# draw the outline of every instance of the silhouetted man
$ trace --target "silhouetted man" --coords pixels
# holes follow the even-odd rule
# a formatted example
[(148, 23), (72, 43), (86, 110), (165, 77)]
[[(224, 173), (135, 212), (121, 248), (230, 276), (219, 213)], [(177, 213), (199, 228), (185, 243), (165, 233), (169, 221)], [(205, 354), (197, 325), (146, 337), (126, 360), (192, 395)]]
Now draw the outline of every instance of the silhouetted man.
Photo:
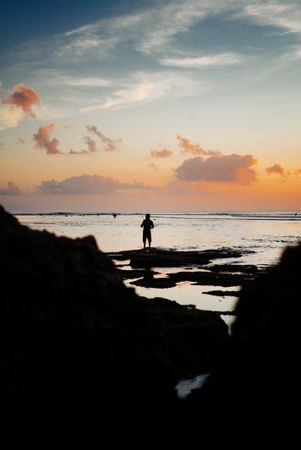
[(150, 214), (146, 214), (144, 219), (141, 225), (142, 228), (143, 226), (143, 238), (144, 250), (146, 246), (146, 240), (148, 241), (149, 249), (151, 246), (151, 229), (155, 228), (154, 227), (153, 221), (150, 218)]

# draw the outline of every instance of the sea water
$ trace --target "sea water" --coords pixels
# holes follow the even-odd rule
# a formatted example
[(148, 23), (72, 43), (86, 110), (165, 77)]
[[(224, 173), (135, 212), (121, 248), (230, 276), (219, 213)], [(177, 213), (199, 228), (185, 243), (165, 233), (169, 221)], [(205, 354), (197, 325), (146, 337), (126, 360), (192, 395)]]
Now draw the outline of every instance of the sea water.
[[(301, 212), (230, 212), (154, 213), (150, 215), (155, 227), (152, 231), (153, 247), (176, 250), (200, 250), (224, 248), (247, 251), (240, 259), (220, 261), (229, 263), (234, 262), (241, 264), (256, 264), (259, 268), (272, 265), (277, 263), (284, 249), (288, 246), (297, 244), (301, 239)], [(111, 214), (105, 213), (83, 214), (58, 212), (47, 214), (22, 214), (16, 215), (20, 222), (34, 229), (46, 230), (60, 236), (75, 238), (89, 235), (93, 235), (97, 242), (99, 249), (105, 252), (115, 252), (123, 250), (138, 249), (142, 247), (142, 230), (140, 226), (144, 218), (143, 214), (135, 213)], [(135, 287), (136, 293), (150, 298), (157, 297), (165, 297), (183, 304), (192, 304), (201, 309), (225, 312), (233, 311), (237, 300), (235, 296), (227, 295), (227, 291), (239, 290), (239, 286), (228, 288), (217, 288), (225, 291), (225, 297), (206, 294), (213, 286), (200, 286), (187, 282), (178, 283), (176, 287), (167, 289), (159, 289)], [(230, 323), (229, 317), (222, 317)], [(173, 269), (168, 268), (165, 272), (169, 272)]]
[[(301, 212), (237, 212), (159, 213), (150, 215), (156, 227), (152, 230), (153, 246), (175, 250), (202, 250), (226, 247), (245, 252), (241, 258), (215, 261), (221, 263), (254, 264), (261, 268), (276, 264), (286, 246), (295, 245), (301, 240)], [(117, 252), (123, 250), (137, 249), (142, 247), (142, 231), (140, 226), (144, 218), (143, 214), (111, 214), (97, 213), (93, 214), (61, 213), (21, 215), (16, 215), (20, 222), (34, 229), (46, 230), (60, 236), (75, 238), (90, 235), (94, 236), (100, 249), (105, 252)], [(221, 312), (221, 317), (227, 324), (230, 333), (235, 315), (226, 315), (222, 313), (234, 311), (238, 297), (227, 295), (227, 291), (240, 290), (239, 286), (228, 288), (195, 285), (189, 282), (181, 282), (175, 287), (167, 289), (159, 289), (135, 287), (136, 292), (140, 295), (151, 298), (158, 297), (165, 297), (184, 305), (192, 304), (199, 309)], [(199, 374), (193, 378), (186, 380), (180, 380), (175, 387), (179, 398), (185, 398), (193, 389), (200, 388), (210, 374)], [(211, 295), (206, 293), (213, 289), (225, 290), (225, 297)], [(180, 268), (160, 268), (161, 276), (167, 273), (180, 270)], [(131, 279), (126, 284), (130, 286)]]

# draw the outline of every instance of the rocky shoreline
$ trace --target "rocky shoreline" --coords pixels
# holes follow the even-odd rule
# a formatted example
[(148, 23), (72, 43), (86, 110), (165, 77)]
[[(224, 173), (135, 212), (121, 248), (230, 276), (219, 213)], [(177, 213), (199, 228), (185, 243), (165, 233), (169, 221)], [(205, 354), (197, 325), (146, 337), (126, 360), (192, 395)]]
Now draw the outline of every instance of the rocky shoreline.
[[(214, 264), (213, 261), (229, 259), (240, 259), (243, 255), (251, 253), (248, 250), (238, 251), (234, 249), (222, 248), (213, 250), (211, 249), (203, 251), (177, 251), (168, 249), (154, 248), (150, 251), (136, 250), (114, 252), (106, 254), (116, 263), (123, 280), (128, 280), (130, 285), (138, 286), (146, 288), (165, 289), (177, 286), (178, 283), (185, 282), (189, 282), (195, 285), (200, 285), (226, 287), (241, 286), (253, 280), (261, 270), (256, 265), (242, 264), (238, 262)], [(237, 292), (226, 293), (225, 291), (212, 290), (209, 294), (222, 296), (231, 295), (238, 296)], [(167, 272), (168, 267), (169, 269), (179, 268), (177, 272)]]
[[(96, 444), (109, 449), (128, 447), (135, 450), (192, 449), (196, 447), (215, 448), (226, 445), (229, 440), (233, 448), (263, 445), (268, 447), (292, 448), (299, 441), (300, 356), (301, 346), (300, 308), (301, 245), (286, 249), (278, 265), (259, 272), (253, 267), (237, 264), (216, 264), (219, 258), (226, 259), (225, 249), (187, 254), (172, 254), (166, 251), (146, 256), (140, 252), (107, 255), (99, 251), (92, 235), (78, 240), (59, 237), (45, 231), (33, 231), (21, 224), (0, 206), (0, 241), (1, 307), (0, 326), (2, 349), (0, 356), (2, 380), (1, 387), (2, 437), (13, 444), (19, 437), (23, 444), (45, 446), (51, 442), (71, 445), (83, 438), (86, 448)], [(201, 311), (192, 305), (184, 306), (164, 298), (148, 299), (139, 296), (122, 282), (125, 278), (145, 282), (145, 273), (137, 280), (138, 271), (151, 271), (151, 284), (161, 268), (178, 267), (179, 273), (168, 272), (167, 282), (174, 283), (186, 279), (201, 284), (209, 279), (218, 286), (240, 281), (241, 287), (235, 312), (236, 316), (230, 337), (226, 325), (217, 312)], [(206, 379), (203, 389), (196, 389), (184, 400), (177, 397), (175, 386), (180, 379), (203, 374)], [(111, 259), (133, 263), (129, 271), (116, 267)], [(240, 258), (228, 249), (229, 258)]]
[[(24, 433), (34, 427), (46, 433), (71, 432), (75, 428), (97, 433), (100, 427), (103, 436), (109, 437), (119, 445), (125, 441), (135, 448), (133, 440), (157, 439), (165, 434), (162, 429), (165, 418), (178, 402), (175, 386), (179, 379), (215, 370), (229, 339), (226, 325), (217, 314), (183, 306), (163, 298), (153, 301), (136, 295), (134, 289), (125, 286), (120, 271), (108, 256), (100, 252), (92, 235), (79, 239), (60, 238), (46, 231), (34, 231), (22, 225), (0, 206), (0, 248), (2, 256), (0, 263), (2, 303), (1, 326), (2, 341), (6, 345), (0, 357), (3, 374), (1, 406), (6, 429), (12, 431), (16, 428)], [(148, 448), (143, 445), (136, 448)]]

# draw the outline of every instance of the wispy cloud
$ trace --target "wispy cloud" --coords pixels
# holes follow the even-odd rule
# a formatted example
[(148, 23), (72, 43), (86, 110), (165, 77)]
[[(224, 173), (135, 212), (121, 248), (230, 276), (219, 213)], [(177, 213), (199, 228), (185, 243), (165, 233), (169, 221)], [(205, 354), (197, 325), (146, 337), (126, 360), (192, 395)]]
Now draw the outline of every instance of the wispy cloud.
[(112, 84), (111, 80), (95, 77), (75, 77), (64, 75), (59, 75), (51, 79), (50, 83), (73, 87), (83, 87), (92, 88), (107, 87), (111, 85)]
[[(57, 47), (52, 53), (52, 57), (59, 60), (62, 60), (66, 58), (70, 58), (71, 62), (75, 62), (83, 59), (93, 57), (102, 58), (107, 56), (109, 51), (118, 43), (119, 39), (114, 37), (102, 38), (95, 34), (83, 32), (83, 34), (74, 38), (69, 39), (65, 39), (61, 38), (60, 43)], [(65, 45), (61, 43), (65, 41)]]
[(212, 55), (207, 55), (191, 57), (173, 58), (164, 58), (160, 60), (161, 65), (170, 66), (186, 68), (202, 68), (214, 66), (221, 66), (237, 64), (243, 62), (244, 58), (243, 56), (236, 53), (229, 52)]
[(65, 33), (64, 37), (71, 41), (58, 52), (66, 53), (66, 51), (81, 55), (95, 48), (104, 48), (104, 52), (121, 42), (126, 42), (130, 43), (140, 52), (144, 54), (151, 54), (155, 52), (162, 52), (165, 48), (177, 35), (185, 33), (194, 25), (210, 15), (217, 14), (237, 5), (237, 2), (233, 0), (215, 0), (211, 2), (196, 0), (175, 0), (171, 2), (160, 3), (140, 11), (110, 19), (96, 21)]
[(275, 26), (281, 28), (286, 32), (301, 33), (301, 5), (299, 1), (294, 0), (280, 1), (275, 0), (273, 1), (267, 1), (252, 3), (245, 6), (243, 11), (244, 15), (250, 18), (260, 25), (266, 25)]
[[(112, 97), (110, 98), (103, 104), (98, 107), (93, 106), (91, 109), (108, 109), (125, 107), (130, 105), (149, 102), (170, 96), (183, 97), (193, 95), (200, 89), (201, 84), (199, 80), (194, 80), (186, 76), (175, 74), (171, 72), (138, 72), (129, 79), (124, 82), (124, 86), (114, 92)], [(90, 107), (82, 109), (82, 111), (88, 111)]]

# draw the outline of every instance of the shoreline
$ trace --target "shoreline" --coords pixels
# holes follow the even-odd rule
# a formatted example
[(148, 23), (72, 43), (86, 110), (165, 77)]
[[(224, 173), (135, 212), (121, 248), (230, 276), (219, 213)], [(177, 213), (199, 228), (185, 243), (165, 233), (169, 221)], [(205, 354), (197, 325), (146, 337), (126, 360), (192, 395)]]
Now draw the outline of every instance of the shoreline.
[[(116, 252), (108, 252), (107, 256), (112, 259), (126, 285), (130, 287), (139, 288), (139, 295), (154, 299), (159, 298), (166, 298), (178, 302), (170, 293), (173, 288), (181, 288), (181, 295), (184, 290), (195, 286), (200, 288), (200, 293), (194, 293), (199, 299), (208, 295), (220, 302), (224, 299), (239, 298), (241, 287), (252, 281), (258, 274), (264, 271), (254, 264), (240, 264), (240, 258), (252, 252), (246, 249), (238, 251), (233, 248), (221, 248), (198, 251), (181, 251), (159, 248), (132, 250), (127, 250)], [(235, 315), (232, 309), (218, 311), (214, 309), (204, 309), (222, 315)], [(203, 310), (201, 306), (194, 303), (192, 298), (191, 303), (183, 305)], [(201, 287), (211, 288), (202, 292)], [(232, 290), (222, 290), (227, 287)]]

